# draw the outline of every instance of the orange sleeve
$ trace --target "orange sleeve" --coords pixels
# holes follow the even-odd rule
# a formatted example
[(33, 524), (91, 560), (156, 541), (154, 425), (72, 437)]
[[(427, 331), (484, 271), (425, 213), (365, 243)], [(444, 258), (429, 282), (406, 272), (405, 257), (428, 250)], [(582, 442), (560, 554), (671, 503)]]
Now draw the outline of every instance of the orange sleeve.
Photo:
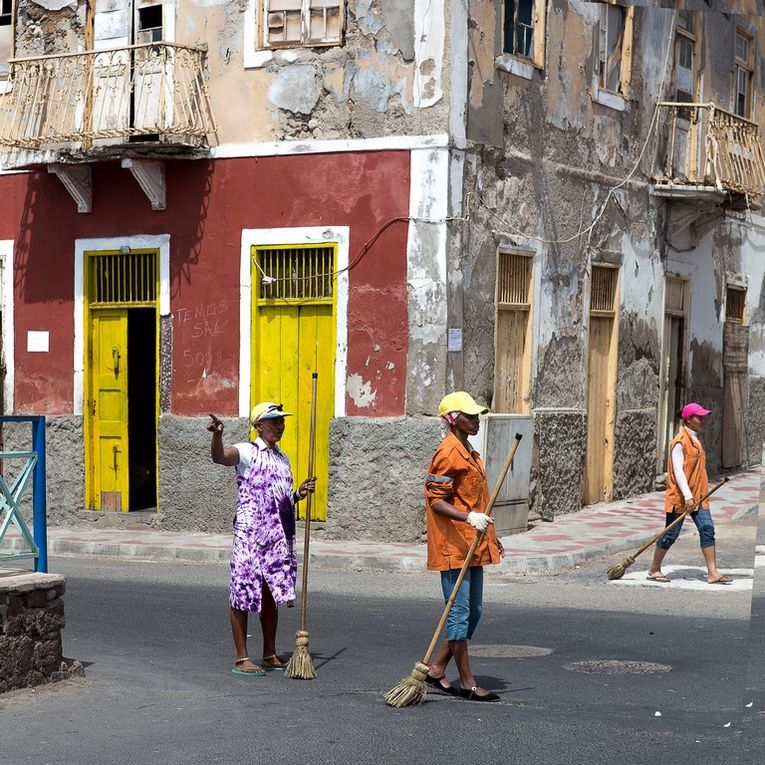
[(451, 450), (438, 449), (431, 462), (425, 482), (425, 496), (431, 503), (440, 500), (450, 501), (454, 494), (455, 481), (457, 477), (455, 467), (451, 459)]

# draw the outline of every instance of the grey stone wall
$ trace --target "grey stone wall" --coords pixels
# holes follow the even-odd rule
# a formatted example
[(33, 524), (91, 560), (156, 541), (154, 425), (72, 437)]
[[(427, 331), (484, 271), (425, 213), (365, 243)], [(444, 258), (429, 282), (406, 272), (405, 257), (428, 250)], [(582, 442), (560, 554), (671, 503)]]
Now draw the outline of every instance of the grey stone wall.
[(65, 625), (63, 597), (65, 590), (65, 579), (58, 575), (25, 573), (0, 578), (0, 692), (46, 683), (69, 675), (69, 668), (62, 656), (61, 631)]
[(583, 468), (586, 448), (586, 413), (581, 410), (546, 409), (534, 411), (534, 438), (536, 452), (538, 456), (534, 505), (534, 509), (546, 520), (551, 520), (560, 515), (578, 511), (581, 507), (582, 483)]
[(435, 417), (376, 418), (347, 417), (333, 419), (330, 428), (330, 453), (328, 509), (325, 538), (410, 542), (423, 541), (425, 528), (424, 478), (432, 455), (441, 438), (440, 421)]
[(655, 474), (657, 439), (656, 425), (657, 421), (657, 412), (655, 408), (639, 410), (617, 410), (616, 416), (613, 473), (613, 499), (616, 500), (652, 491)]
[[(237, 497), (234, 469), (213, 464), (210, 457), (210, 434), (206, 429), (208, 417), (184, 417), (162, 414), (159, 424), (159, 506), (162, 530), (222, 533), (230, 531)], [(223, 440), (226, 445), (249, 440), (247, 418), (222, 418), (225, 426)]]
[(748, 381), (749, 391), (748, 407), (745, 420), (747, 427), (746, 435), (747, 443), (747, 461), (750, 466), (761, 462), (765, 437), (765, 378), (761, 377), (750, 376)]

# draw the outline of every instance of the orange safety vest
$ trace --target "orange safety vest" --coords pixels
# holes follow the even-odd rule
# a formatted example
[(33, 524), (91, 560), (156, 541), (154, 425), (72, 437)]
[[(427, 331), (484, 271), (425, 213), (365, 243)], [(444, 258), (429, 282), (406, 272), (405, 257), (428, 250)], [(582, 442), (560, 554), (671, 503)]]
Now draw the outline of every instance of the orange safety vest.
[[(694, 503), (698, 506), (699, 501), (708, 493), (708, 480), (706, 468), (706, 457), (704, 449), (700, 441), (695, 441), (684, 424), (671, 443), (669, 449), (667, 473), (667, 485), (665, 499), (665, 512), (683, 512), (685, 504), (685, 499), (676, 482), (672, 461), (672, 452), (678, 443), (682, 445), (684, 460), (683, 470), (693, 497)], [(703, 504), (704, 510), (709, 508), (708, 499)]]

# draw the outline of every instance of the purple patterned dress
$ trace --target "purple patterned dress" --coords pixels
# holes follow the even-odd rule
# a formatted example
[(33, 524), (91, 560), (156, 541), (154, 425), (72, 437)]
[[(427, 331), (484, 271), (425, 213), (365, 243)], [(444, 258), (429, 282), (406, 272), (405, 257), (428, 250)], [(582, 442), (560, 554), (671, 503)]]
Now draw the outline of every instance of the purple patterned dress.
[(292, 606), (294, 602), (297, 562), (294, 544), (294, 509), (293, 478), (288, 457), (276, 446), (271, 450), (259, 437), (255, 442), (235, 444), (241, 458), (236, 470), (238, 493), (237, 511), (233, 524), (233, 541), (231, 559), (230, 606), (236, 610), (260, 612), (262, 603), (262, 581), (266, 582), (276, 604)]

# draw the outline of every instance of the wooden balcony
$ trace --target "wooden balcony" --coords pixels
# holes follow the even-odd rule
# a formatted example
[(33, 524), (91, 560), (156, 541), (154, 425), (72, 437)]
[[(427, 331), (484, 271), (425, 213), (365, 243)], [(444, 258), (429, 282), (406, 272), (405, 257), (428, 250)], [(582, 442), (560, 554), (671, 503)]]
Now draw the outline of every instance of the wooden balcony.
[(9, 89), (0, 97), (0, 152), (47, 156), (65, 154), (70, 162), (81, 156), (83, 161), (105, 154), (123, 154), (128, 146), (160, 154), (207, 147), (216, 130), (204, 74), (206, 51), (199, 48), (158, 42), (148, 44), (78, 53), (14, 59), (10, 61)]
[(690, 199), (694, 198), (721, 199), (727, 194), (752, 196), (756, 197), (765, 195), (765, 164), (758, 124), (719, 108), (712, 103), (694, 103), (662, 102), (658, 104), (657, 127), (659, 142), (657, 156), (653, 171), (654, 193), (664, 197)]

